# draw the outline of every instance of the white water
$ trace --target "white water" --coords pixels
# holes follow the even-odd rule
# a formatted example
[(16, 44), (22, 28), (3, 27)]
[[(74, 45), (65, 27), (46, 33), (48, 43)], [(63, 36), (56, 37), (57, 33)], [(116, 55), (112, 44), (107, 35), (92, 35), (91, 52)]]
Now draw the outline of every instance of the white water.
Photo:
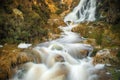
[(95, 18), (96, 6), (96, 0), (80, 0), (79, 4), (77, 4), (79, 5), (75, 7), (72, 12), (67, 15), (64, 20), (64, 22), (68, 23), (69, 21), (75, 24), (76, 23), (78, 23), (86, 21), (93, 21), (97, 18)]
[[(103, 69), (104, 66), (100, 64), (99, 64), (95, 66), (92, 63), (92, 59), (90, 56), (93, 50), (93, 48), (91, 45), (79, 43), (84, 40), (86, 39), (82, 37), (79, 34), (72, 32), (71, 31), (72, 28), (76, 26), (77, 25), (69, 25), (66, 27), (59, 27), (63, 32), (61, 35), (61, 37), (55, 40), (39, 44), (39, 45), (34, 48), (35, 51), (38, 52), (41, 57), (42, 61), (43, 62), (39, 64), (31, 63), (27, 63), (23, 66), (21, 70), (20, 69), (14, 78), (14, 80), (98, 80), (99, 76), (96, 72), (102, 69)], [(70, 13), (66, 16), (64, 20), (65, 22), (70, 21), (75, 23), (85, 21), (93, 21), (95, 20), (95, 16), (96, 0), (80, 0), (80, 2), (78, 6)], [(88, 56), (83, 58), (83, 56), (80, 51), (81, 50), (86, 50), (88, 55)]]
[(18, 46), (18, 48), (27, 48), (31, 46), (32, 46), (32, 44), (22, 43), (21, 42)]

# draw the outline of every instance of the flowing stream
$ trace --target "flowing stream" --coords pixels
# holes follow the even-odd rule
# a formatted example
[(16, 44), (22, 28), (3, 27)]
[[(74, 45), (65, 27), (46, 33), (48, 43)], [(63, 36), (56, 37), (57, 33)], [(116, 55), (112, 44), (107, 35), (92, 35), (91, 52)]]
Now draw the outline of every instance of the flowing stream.
[(64, 20), (64, 22), (68, 23), (67, 22), (69, 21), (75, 24), (76, 23), (78, 23), (88, 21), (94, 21), (97, 19), (95, 17), (96, 13), (95, 15), (96, 11), (96, 0), (80, 0), (79, 4), (77, 4), (79, 5), (75, 7), (72, 12), (67, 15)]
[[(64, 19), (64, 22), (68, 25), (65, 27), (59, 27), (63, 32), (61, 33), (61, 37), (55, 40), (50, 41), (42, 43), (33, 48), (33, 50), (37, 52), (41, 57), (42, 63), (38, 64), (30, 62), (26, 63), (17, 73), (14, 78), (14, 80), (98, 80), (99, 76), (97, 73), (99, 70), (103, 69), (104, 65), (99, 64), (95, 66), (92, 64), (92, 60), (94, 60), (89, 56), (92, 54), (93, 48), (91, 45), (82, 43), (80, 42), (86, 39), (80, 36), (80, 35), (76, 33), (71, 31), (71, 29), (77, 25), (78, 23), (86, 21), (93, 21), (97, 18), (95, 18), (96, 4), (96, 0), (80, 0), (80, 2), (77, 7), (74, 8), (72, 12), (67, 15)], [(69, 22), (73, 24), (71, 24), (67, 23)], [(81, 53), (85, 52), (84, 53), (84, 54)]]

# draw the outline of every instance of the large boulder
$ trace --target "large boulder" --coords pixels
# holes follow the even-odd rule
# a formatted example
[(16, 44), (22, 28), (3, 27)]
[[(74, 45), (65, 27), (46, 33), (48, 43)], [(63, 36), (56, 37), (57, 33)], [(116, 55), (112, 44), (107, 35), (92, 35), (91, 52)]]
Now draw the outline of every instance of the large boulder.
[[(109, 64), (114, 64), (112, 65), (120, 63), (119, 62), (119, 61), (117, 57), (117, 50), (116, 49), (112, 50), (114, 49), (103, 49), (99, 51), (98, 51), (94, 57), (93, 58), (93, 63), (96, 64), (100, 63), (103, 64), (107, 64), (105, 65)], [(109, 66), (110, 65), (108, 65), (108, 66)]]

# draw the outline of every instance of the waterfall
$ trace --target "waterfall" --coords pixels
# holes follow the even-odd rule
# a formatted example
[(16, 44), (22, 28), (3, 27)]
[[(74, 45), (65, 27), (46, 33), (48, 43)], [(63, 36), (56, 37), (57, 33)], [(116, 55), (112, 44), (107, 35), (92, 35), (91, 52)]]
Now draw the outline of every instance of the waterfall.
[(77, 4), (79, 5), (75, 7), (72, 12), (71, 12), (64, 18), (64, 22), (68, 24), (68, 22), (71, 22), (75, 24), (76, 23), (78, 23), (86, 21), (95, 21), (96, 17), (95, 19), (96, 5), (96, 0), (80, 0), (79, 4)]
[[(80, 0), (80, 2), (77, 7), (74, 8), (72, 12), (67, 15), (64, 20), (65, 23), (66, 21), (67, 25), (69, 21), (75, 23), (64, 27), (59, 27), (63, 32), (61, 33), (61, 37), (55, 40), (50, 41), (38, 44), (37, 46), (33, 48), (41, 57), (41, 63), (38, 64), (30, 62), (25, 64), (24, 65), (16, 74), (13, 80), (98, 80), (99, 76), (97, 73), (99, 71), (102, 69), (103, 69), (104, 65), (102, 65), (102, 67), (98, 65), (94, 66), (92, 63), (92, 59), (93, 60), (90, 56), (93, 50), (93, 48), (91, 45), (82, 43), (80, 42), (86, 39), (82, 37), (78, 34), (71, 31), (72, 28), (76, 26), (76, 24), (85, 21), (94, 21), (95, 19), (96, 0)], [(82, 54), (81, 50), (85, 51), (84, 55)], [(102, 68), (97, 68), (100, 67)]]

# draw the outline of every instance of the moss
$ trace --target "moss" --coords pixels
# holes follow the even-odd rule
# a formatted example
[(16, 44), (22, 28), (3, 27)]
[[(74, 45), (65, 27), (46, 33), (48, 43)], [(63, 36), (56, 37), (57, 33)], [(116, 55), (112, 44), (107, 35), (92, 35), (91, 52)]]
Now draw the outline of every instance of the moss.
[(110, 72), (112, 76), (112, 80), (119, 80), (120, 78), (120, 71), (117, 71), (115, 70), (120, 69), (119, 67), (109, 67), (106, 69)]
[(93, 56), (91, 57), (95, 56), (98, 51), (98, 49), (94, 49), (91, 56)]
[(6, 4), (12, 4), (13, 2), (13, 0), (8, 0), (4, 2), (6, 2)]
[(119, 17), (120, 13), (120, 6), (119, 5), (120, 1), (118, 0), (102, 0), (97, 2), (99, 3), (97, 4), (101, 4), (99, 6), (99, 11), (97, 12), (101, 13), (99, 14), (104, 13), (105, 20), (104, 18), (103, 21), (105, 21), (111, 24), (116, 24), (120, 22), (120, 15)]
[(39, 7), (36, 5), (32, 5), (32, 9), (35, 10), (39, 10)]
[[(43, 36), (47, 36), (48, 32), (48, 29), (43, 26), (47, 24), (46, 23), (49, 17), (49, 13), (50, 14), (48, 9), (47, 5), (46, 5), (44, 0), (40, 1), (35, 5), (31, 2), (27, 1), (24, 4), (23, 1), (16, 0), (2, 1), (0, 0), (1, 3), (0, 4), (3, 4), (0, 7), (0, 12), (1, 10), (0, 17), (0, 44), (5, 43), (11, 43), (28, 42), (32, 42), (35, 40), (33, 39), (37, 37), (41, 38), (38, 40), (41, 42)], [(16, 8), (20, 10), (23, 14), (23, 19), (13, 13), (12, 14), (12, 9), (13, 9)], [(42, 5), (37, 5), (40, 4)], [(32, 10), (31, 8), (32, 6)]]
[(96, 39), (97, 44), (100, 45), (102, 44), (103, 36), (102, 32), (98, 31), (95, 31), (92, 35), (91, 37), (95, 39)]
[(4, 23), (1, 19), (0, 30), (0, 35), (3, 35), (1, 36), (0, 36), (1, 38), (0, 43), (7, 43), (5, 42), (10, 43), (18, 43), (22, 41), (23, 42), (32, 42), (34, 38), (34, 37), (38, 36), (36, 37), (42, 38), (43, 36), (47, 36), (47, 29), (44, 29), (43, 24), (44, 26), (44, 20), (42, 23), (41, 20), (38, 14), (32, 15), (33, 14), (29, 15), (32, 17), (27, 17), (26, 16), (25, 21), (21, 21), (20, 19), (17, 19), (13, 16), (7, 16), (7, 18), (4, 17), (5, 22)]
[(56, 15), (57, 13), (58, 15), (62, 13), (63, 11), (64, 10), (60, 9), (56, 11)]
[(23, 4), (19, 4), (17, 7), (17, 9), (20, 9), (18, 10), (23, 11), (24, 5)]
[(119, 36), (120, 39), (120, 23), (112, 25), (111, 30), (112, 32), (118, 36)]
[(10, 6), (5, 5), (4, 8), (5, 12), (9, 14), (13, 13), (12, 12), (12, 8), (8, 7)]
[(119, 49), (117, 56), (120, 60), (120, 51)]

